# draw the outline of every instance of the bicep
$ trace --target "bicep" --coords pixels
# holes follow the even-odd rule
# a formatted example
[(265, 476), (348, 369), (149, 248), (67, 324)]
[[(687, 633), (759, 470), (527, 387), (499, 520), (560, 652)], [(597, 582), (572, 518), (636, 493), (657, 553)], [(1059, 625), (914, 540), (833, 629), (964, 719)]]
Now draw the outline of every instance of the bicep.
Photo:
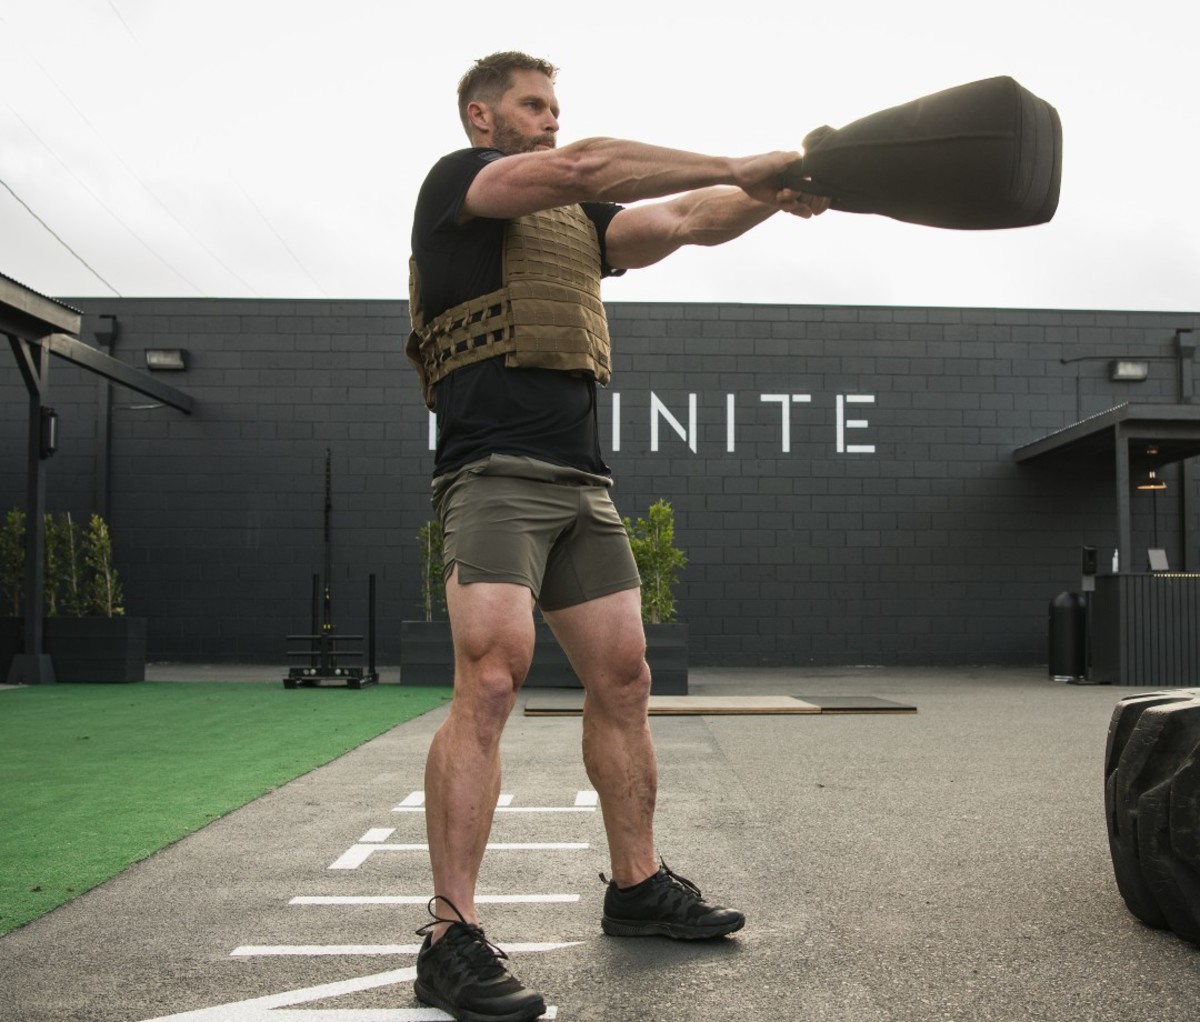
[(580, 200), (568, 165), (553, 152), (512, 155), (489, 163), (478, 172), (467, 191), (460, 208), (459, 222), (474, 217), (512, 219), (543, 210), (556, 208)]

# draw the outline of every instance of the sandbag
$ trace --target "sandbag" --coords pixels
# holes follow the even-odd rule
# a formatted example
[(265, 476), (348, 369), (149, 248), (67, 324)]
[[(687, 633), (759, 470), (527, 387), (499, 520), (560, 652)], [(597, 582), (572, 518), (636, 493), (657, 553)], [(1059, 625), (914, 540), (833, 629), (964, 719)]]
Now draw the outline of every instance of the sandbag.
[(824, 126), (809, 133), (804, 140), (805, 156), (783, 171), (782, 186), (831, 198), (831, 208), (848, 212), (881, 214), (905, 222), (950, 229), (981, 230), (1023, 227), (1049, 222), (1058, 207), (1062, 162), (1062, 128), (1056, 109), (1005, 75), (959, 86), (868, 115), (839, 129)]

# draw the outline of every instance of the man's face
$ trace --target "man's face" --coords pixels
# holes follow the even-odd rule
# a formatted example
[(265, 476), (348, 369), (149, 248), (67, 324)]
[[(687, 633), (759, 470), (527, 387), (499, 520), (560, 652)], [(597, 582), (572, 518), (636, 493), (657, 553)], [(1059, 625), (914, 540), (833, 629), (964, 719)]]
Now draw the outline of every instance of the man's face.
[(493, 121), (491, 145), (508, 155), (552, 149), (556, 146), (559, 107), (551, 80), (541, 73), (530, 70), (514, 70), (510, 76), (512, 84), (492, 111)]

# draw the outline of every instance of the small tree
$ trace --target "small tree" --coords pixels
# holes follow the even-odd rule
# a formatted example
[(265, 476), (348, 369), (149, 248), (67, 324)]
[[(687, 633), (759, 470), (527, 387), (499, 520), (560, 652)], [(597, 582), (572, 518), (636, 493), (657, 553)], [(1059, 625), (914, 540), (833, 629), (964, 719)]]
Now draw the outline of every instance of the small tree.
[(45, 514), (43, 519), (44, 523), (44, 555), (43, 598), (46, 617), (57, 617), (59, 613), (59, 600), (63, 554), (62, 547), (64, 519), (58, 518), (51, 514)]
[(24, 614), (23, 602), (25, 563), (25, 513), (15, 508), (8, 511), (0, 529), (0, 605), (15, 618)]
[(629, 538), (642, 583), (641, 597), (643, 621), (650, 624), (673, 623), (676, 617), (674, 586), (678, 582), (679, 572), (686, 563), (686, 555), (674, 545), (674, 514), (671, 505), (662, 499), (650, 506), (648, 519), (638, 519), (635, 526), (627, 516), (622, 520)]
[(84, 586), (86, 613), (110, 617), (124, 614), (122, 589), (115, 569), (112, 563), (112, 543), (108, 527), (100, 516), (93, 514), (83, 540), (84, 560), (89, 573)]
[(445, 610), (443, 538), (440, 522), (432, 519), (422, 527), (419, 534), (422, 563), (422, 580), (421, 584), (422, 606), (425, 622), (432, 622), (435, 604)]
[[(112, 545), (108, 527), (101, 517), (94, 514), (85, 533), (68, 514), (46, 514), (44, 518), (43, 605), (47, 617), (79, 617), (89, 615), (115, 616), (124, 614), (122, 588), (112, 561)], [(20, 509), (11, 509), (0, 524), (0, 611), (18, 617), (24, 615), (25, 559), (25, 514)]]
[(46, 542), (46, 591), (47, 611), (52, 617), (57, 613), (69, 617), (83, 616), (88, 612), (85, 580), (83, 544), (79, 529), (69, 512), (57, 517), (47, 515)]

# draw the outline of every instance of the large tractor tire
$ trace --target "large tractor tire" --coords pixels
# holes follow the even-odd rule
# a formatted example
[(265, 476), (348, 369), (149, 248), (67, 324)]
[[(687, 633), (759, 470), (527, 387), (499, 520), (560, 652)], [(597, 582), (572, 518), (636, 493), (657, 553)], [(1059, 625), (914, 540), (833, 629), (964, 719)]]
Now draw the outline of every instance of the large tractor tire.
[(1130, 911), (1150, 927), (1169, 928), (1188, 941), (1200, 943), (1200, 690), (1176, 690), (1128, 697), (1118, 704), (1111, 719), (1106, 752), (1106, 816), (1111, 855), (1118, 888)]

